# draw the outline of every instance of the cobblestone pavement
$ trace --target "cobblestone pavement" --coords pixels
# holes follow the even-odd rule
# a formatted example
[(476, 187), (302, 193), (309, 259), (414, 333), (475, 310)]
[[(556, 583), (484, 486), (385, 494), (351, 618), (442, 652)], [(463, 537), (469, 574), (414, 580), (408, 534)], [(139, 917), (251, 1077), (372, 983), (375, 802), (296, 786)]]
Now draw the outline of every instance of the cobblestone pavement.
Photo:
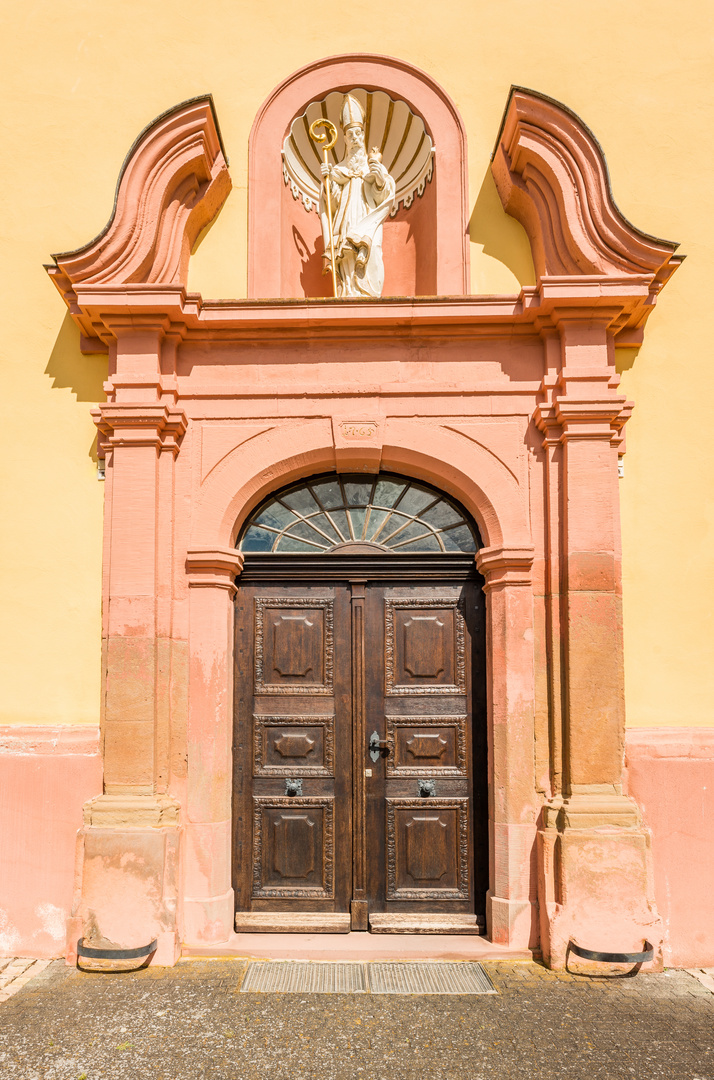
[(4, 1080), (300, 1080), (486, 1080), (508, 1078), (587, 1080), (714, 1080), (714, 992), (686, 970), (624, 978), (591, 978), (552, 973), (533, 963), (485, 963), (499, 994), (484, 996), (411, 996), (264, 994), (239, 993), (244, 961), (183, 961), (177, 967), (111, 975), (84, 974), (53, 961), (0, 1006), (0, 1077)]

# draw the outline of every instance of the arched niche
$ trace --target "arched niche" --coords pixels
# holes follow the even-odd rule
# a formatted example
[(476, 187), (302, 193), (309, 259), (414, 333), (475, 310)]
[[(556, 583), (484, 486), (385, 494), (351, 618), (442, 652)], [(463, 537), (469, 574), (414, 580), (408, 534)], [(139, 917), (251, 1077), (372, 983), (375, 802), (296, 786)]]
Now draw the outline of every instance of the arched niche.
[(446, 93), (423, 72), (394, 58), (357, 54), (324, 59), (294, 73), (274, 91), (260, 109), (251, 132), (249, 150), (249, 243), (248, 290), (250, 298), (296, 298), (330, 296), (330, 281), (321, 274), (322, 243), (318, 216), (313, 206), (308, 208), (288, 173), (287, 183), (281, 153), (296, 121), (328, 100), (330, 95), (358, 89), (376, 101), (387, 99), (403, 112), (406, 107), (435, 149), (432, 167), (408, 195), (384, 226), (385, 295), (464, 295), (468, 293), (466, 135), (458, 111)]

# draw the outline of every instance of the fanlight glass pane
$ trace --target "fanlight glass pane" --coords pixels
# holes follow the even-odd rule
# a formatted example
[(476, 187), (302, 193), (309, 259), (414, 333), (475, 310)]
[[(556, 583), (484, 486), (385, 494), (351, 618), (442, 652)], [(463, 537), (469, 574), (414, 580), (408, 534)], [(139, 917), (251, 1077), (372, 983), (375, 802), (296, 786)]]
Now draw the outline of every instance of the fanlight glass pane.
[(454, 552), (475, 552), (481, 544), (478, 533), (463, 511), (440, 492), (423, 484), (390, 474), (380, 474), (376, 477), (353, 475), (325, 476), (301, 482), (271, 497), (256, 510), (243, 529), (238, 545), (245, 552), (290, 552), (321, 555), (348, 544), (362, 544), (362, 551), (374, 550), (399, 554)]
[(348, 505), (362, 507), (369, 505), (373, 484), (371, 481), (357, 483), (345, 482), (344, 485)]
[(324, 509), (328, 510), (340, 508), (344, 505), (344, 497), (339, 482), (332, 479), (331, 480), (317, 481), (311, 484), (311, 488)]
[(268, 526), (277, 529), (281, 531), (291, 523), (297, 520), (295, 514), (285, 506), (275, 500), (260, 510), (255, 519), (256, 524)]

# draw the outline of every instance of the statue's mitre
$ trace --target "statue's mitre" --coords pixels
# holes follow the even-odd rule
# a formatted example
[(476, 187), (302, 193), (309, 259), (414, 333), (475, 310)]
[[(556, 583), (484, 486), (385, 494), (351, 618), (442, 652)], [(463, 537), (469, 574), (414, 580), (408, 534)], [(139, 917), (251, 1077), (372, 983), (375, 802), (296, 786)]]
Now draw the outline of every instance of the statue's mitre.
[(351, 95), (347, 94), (344, 98), (342, 104), (340, 118), (340, 123), (343, 131), (350, 125), (358, 124), (364, 127), (364, 111), (359, 101)]

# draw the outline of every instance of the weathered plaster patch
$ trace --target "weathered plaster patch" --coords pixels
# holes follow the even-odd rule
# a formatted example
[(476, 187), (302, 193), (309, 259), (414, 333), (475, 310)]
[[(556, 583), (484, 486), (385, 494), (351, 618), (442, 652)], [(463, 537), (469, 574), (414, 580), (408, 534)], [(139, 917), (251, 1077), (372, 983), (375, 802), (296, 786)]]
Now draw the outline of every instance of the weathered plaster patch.
[(10, 921), (6, 912), (0, 909), (0, 955), (16, 955), (21, 938), (19, 931), (13, 925)]
[(35, 914), (40, 922), (41, 929), (37, 930), (33, 936), (35, 938), (42, 933), (46, 933), (54, 941), (60, 944), (64, 942), (66, 930), (66, 921), (68, 912), (64, 909), (50, 903), (45, 903), (35, 906)]

